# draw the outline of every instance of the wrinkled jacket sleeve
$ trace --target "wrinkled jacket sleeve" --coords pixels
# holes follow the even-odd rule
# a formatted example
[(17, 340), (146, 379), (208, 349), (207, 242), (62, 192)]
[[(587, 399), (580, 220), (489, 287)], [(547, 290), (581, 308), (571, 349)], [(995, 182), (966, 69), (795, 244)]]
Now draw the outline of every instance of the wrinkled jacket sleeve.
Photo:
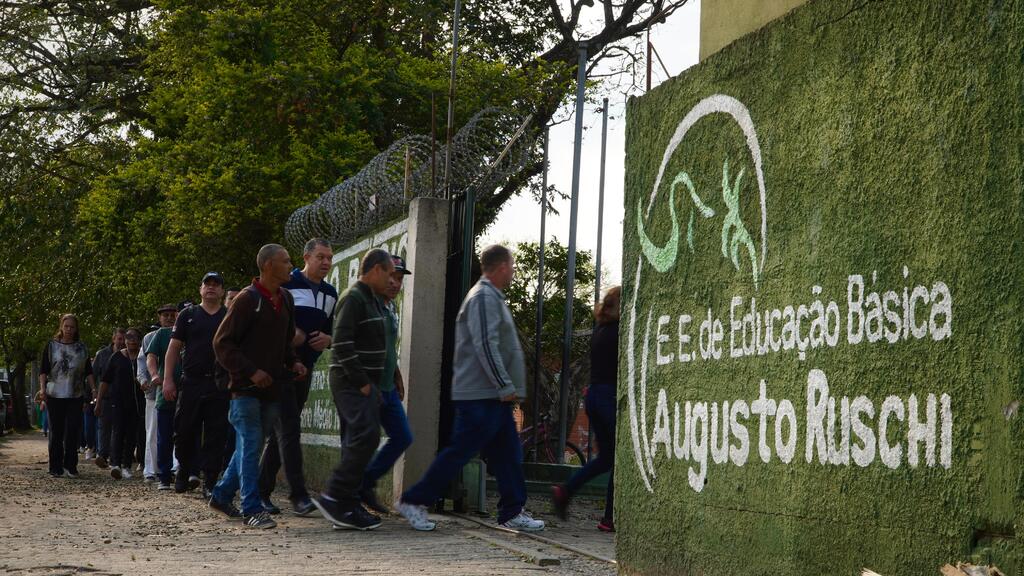
[(291, 370), (294, 364), (299, 361), (293, 341), (295, 336), (296, 327), (295, 320), (295, 306), (293, 297), (289, 291), (283, 290), (283, 295), (288, 301), (289, 320), (286, 333), (284, 363), (287, 370)]
[(500, 335), (502, 319), (501, 310), (496, 307), (500, 305), (495, 299), (484, 292), (479, 292), (467, 302), (466, 320), (474, 351), (485, 373), (490, 381), (498, 390), (499, 398), (517, 393), (515, 387), (501, 356)]
[(235, 299), (229, 308), (214, 337), (213, 343), (216, 359), (230, 374), (250, 378), (258, 368), (244, 355), (241, 344), (253, 321), (255, 312), (254, 297), (249, 290), (243, 290)]
[(343, 295), (338, 304), (335, 314), (332, 349), (330, 380), (332, 385), (337, 384), (360, 388), (373, 383), (363, 367), (356, 349), (356, 330), (359, 323), (366, 319), (365, 304), (350, 290)]

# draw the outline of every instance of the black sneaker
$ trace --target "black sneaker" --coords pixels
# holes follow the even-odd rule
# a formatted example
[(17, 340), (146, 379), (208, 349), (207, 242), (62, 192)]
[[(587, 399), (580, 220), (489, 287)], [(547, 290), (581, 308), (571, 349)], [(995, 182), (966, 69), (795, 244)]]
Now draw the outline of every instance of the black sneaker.
[(338, 521), (333, 522), (333, 528), (337, 530), (346, 530), (351, 529), (364, 531), (375, 529), (381, 525), (381, 518), (368, 512), (360, 506), (357, 505), (353, 510), (342, 514)]
[(266, 512), (259, 512), (253, 515), (244, 517), (243, 521), (247, 527), (251, 528), (266, 529), (276, 528), (277, 524)]
[(293, 512), (296, 516), (305, 517), (309, 517), (316, 513), (319, 510), (309, 497), (299, 501), (293, 502)]
[(213, 509), (222, 513), (231, 519), (238, 519), (242, 517), (241, 511), (231, 503), (223, 503), (218, 501), (211, 496), (208, 503), (209, 508)]
[(189, 489), (188, 484), (188, 480), (187, 475), (180, 471), (175, 474), (174, 483), (174, 491), (180, 494), (185, 492)]
[(269, 499), (263, 498), (261, 500), (261, 504), (265, 512), (272, 515), (277, 515), (281, 513), (281, 509), (271, 502)]
[(313, 498), (312, 502), (325, 518), (341, 530), (350, 528), (364, 530), (375, 528), (380, 525), (380, 519), (367, 513), (361, 506), (357, 505), (352, 508), (343, 507), (338, 501), (329, 498), (324, 494), (317, 498)]
[(387, 514), (391, 511), (379, 501), (374, 490), (372, 489), (362, 490), (360, 494), (361, 500), (364, 505), (371, 510), (380, 514)]
[(201, 481), (199, 477), (195, 475), (189, 475), (187, 482), (187, 491), (193, 491), (201, 485)]

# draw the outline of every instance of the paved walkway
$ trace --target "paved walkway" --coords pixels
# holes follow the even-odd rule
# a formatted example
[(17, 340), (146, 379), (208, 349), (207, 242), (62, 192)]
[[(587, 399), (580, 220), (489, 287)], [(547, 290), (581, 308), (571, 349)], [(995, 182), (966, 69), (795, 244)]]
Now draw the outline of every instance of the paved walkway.
[[(88, 461), (80, 463), (80, 479), (52, 479), (46, 472), (46, 440), (36, 433), (0, 437), (0, 573), (25, 575), (60, 574), (328, 574), (515, 575), (520, 574), (615, 575), (615, 566), (555, 547), (492, 530), (453, 516), (434, 517), (440, 524), (434, 533), (414, 533), (400, 517), (387, 517), (381, 529), (366, 533), (333, 530), (324, 519), (281, 516), (276, 530), (253, 530), (223, 519), (196, 496), (159, 492), (139, 479), (115, 481)], [(546, 537), (559, 537), (556, 529), (545, 532)]]

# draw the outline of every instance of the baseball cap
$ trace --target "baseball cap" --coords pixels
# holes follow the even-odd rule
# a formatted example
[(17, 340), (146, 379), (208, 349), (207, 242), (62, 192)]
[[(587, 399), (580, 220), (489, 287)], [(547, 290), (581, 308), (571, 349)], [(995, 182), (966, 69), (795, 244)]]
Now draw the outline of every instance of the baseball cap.
[(157, 313), (159, 314), (165, 312), (174, 312), (178, 311), (177, 305), (168, 303), (169, 304), (164, 304), (157, 308)]
[(202, 283), (205, 284), (207, 280), (213, 279), (223, 286), (224, 284), (224, 280), (222, 276), (217, 272), (210, 271), (205, 274), (202, 279)]
[(396, 272), (399, 272), (405, 275), (411, 275), (412, 271), (407, 267), (404, 259), (398, 256), (392, 255), (392, 259)]

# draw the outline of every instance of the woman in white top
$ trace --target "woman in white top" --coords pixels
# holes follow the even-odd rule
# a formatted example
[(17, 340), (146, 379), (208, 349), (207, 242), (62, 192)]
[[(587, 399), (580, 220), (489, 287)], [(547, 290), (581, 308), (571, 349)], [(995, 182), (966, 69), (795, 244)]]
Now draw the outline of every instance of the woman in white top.
[(95, 391), (95, 384), (86, 347), (80, 340), (78, 318), (72, 314), (66, 314), (61, 317), (58, 330), (53, 339), (46, 344), (42, 354), (39, 378), (40, 395), (43, 399), (40, 405), (48, 411), (50, 423), (49, 446), (49, 472), (51, 476), (77, 478), (78, 448), (83, 420), (82, 413), (85, 408), (86, 384)]

